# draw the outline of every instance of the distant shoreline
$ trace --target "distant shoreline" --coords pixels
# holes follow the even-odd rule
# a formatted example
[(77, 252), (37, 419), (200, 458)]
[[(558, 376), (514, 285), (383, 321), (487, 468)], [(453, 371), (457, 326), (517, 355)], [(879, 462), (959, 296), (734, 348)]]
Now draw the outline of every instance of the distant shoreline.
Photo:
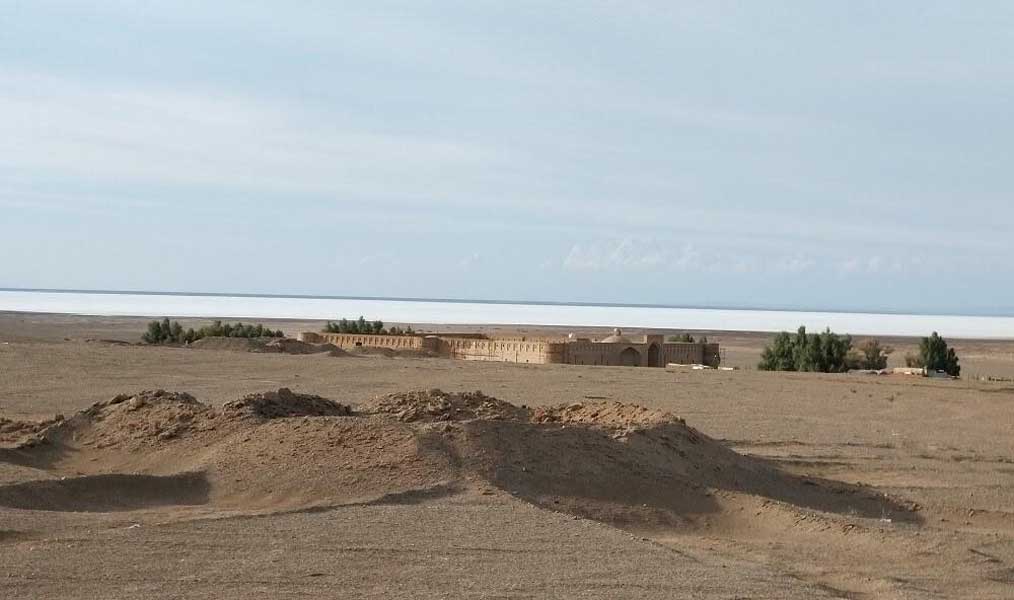
[(906, 314), (666, 307), (647, 305), (482, 302), (328, 297), (205, 294), (0, 290), (0, 311), (76, 315), (239, 319), (243, 320), (288, 319), (309, 321), (364, 316), (391, 322), (432, 325), (604, 328), (758, 332), (794, 331), (802, 325), (813, 331), (829, 328), (836, 332), (876, 336), (921, 337), (937, 331), (947, 338), (1014, 340), (1014, 317), (928, 315)]
[(773, 312), (826, 313), (863, 315), (868, 314), (908, 316), (1014, 318), (1014, 311), (976, 312), (939, 311), (935, 312), (872, 308), (866, 309), (849, 309), (831, 308), (730, 305), (687, 305), (655, 303), (531, 300), (402, 297), (343, 295), (282, 294), (231, 292), (197, 292), (175, 291), (86, 289), (0, 287), (0, 292), (10, 292), (131, 296), (158, 296), (181, 297), (293, 299), (310, 300), (335, 300), (461, 304), (580, 307), (621, 308), (636, 308)]

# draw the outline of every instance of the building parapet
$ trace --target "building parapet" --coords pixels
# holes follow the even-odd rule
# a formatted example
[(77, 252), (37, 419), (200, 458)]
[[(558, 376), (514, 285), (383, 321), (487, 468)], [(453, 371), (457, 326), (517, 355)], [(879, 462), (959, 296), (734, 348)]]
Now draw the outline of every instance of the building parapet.
[(544, 364), (561, 364), (664, 367), (668, 363), (697, 364), (718, 367), (720, 363), (720, 349), (718, 343), (665, 342), (662, 335), (648, 335), (636, 341), (616, 334), (603, 341), (595, 341), (573, 337), (555, 338), (524, 336), (484, 336), (480, 334), (416, 335), (382, 335), (305, 332), (299, 335), (299, 340), (310, 343), (329, 343), (343, 349), (352, 349), (359, 347), (423, 350), (451, 358), (467, 360)]

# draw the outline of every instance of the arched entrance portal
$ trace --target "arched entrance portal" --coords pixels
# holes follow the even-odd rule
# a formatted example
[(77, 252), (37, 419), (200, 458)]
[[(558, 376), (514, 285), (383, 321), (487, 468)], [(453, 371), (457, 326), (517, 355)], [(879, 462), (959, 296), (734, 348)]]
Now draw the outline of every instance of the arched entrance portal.
[(631, 347), (628, 347), (621, 352), (619, 356), (620, 360), (620, 365), (625, 366), (641, 366), (641, 355), (637, 350)]
[(664, 366), (660, 364), (660, 353), (659, 346), (653, 343), (649, 347), (647, 353), (647, 366), (653, 367), (657, 367)]

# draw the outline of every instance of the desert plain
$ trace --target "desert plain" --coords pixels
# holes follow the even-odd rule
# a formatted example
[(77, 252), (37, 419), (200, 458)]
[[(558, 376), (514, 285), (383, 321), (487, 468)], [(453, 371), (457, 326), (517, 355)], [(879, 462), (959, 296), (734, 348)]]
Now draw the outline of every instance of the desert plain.
[[(467, 362), (436, 358), (268, 353), (136, 345), (146, 319), (0, 313), (0, 598), (850, 598), (1014, 598), (1014, 382), (1014, 342), (954, 340), (966, 378), (946, 380), (893, 376), (768, 373), (752, 369), (769, 334), (708, 332), (737, 371), (668, 371), (661, 369)], [(290, 336), (321, 324), (275, 321)], [(897, 338), (895, 362), (917, 342)]]

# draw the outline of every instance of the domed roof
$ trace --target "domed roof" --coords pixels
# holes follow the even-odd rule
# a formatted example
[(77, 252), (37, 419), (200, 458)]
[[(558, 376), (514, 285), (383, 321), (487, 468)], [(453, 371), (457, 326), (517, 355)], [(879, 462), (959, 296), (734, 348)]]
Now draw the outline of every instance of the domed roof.
[(614, 329), (613, 334), (599, 341), (599, 343), (633, 343), (630, 339), (625, 336), (623, 336), (621, 330), (617, 328), (618, 329)]

